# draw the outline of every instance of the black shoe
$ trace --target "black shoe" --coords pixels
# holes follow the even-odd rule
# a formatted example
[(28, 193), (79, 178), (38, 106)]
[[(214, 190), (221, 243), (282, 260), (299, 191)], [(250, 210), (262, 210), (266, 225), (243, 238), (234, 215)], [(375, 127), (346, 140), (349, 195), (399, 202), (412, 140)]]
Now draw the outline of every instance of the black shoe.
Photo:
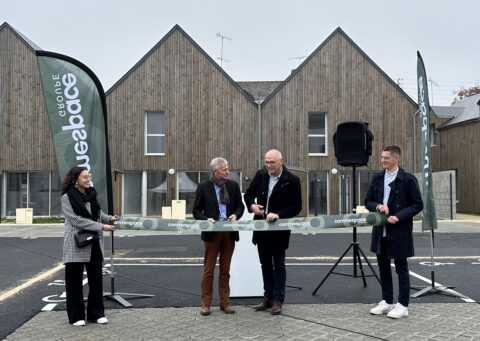
[(251, 307), (257, 311), (263, 311), (273, 307), (273, 301), (269, 300), (265, 298), (264, 298), (261, 303), (253, 306)]

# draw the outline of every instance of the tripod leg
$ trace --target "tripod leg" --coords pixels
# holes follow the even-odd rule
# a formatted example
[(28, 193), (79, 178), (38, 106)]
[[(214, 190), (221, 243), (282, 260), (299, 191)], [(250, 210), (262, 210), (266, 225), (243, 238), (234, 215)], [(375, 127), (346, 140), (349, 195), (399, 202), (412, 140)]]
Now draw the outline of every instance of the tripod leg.
[[(354, 258), (358, 260), (358, 264), (362, 278), (364, 287), (368, 286), (365, 278), (365, 275), (363, 269), (361, 260), (359, 250), (359, 246), (358, 244), (354, 244)], [(355, 267), (355, 264), (354, 265)]]
[(358, 250), (363, 257), (373, 274), (376, 278), (379, 283), (380, 283), (380, 279), (378, 275), (368, 259), (359, 244), (358, 246)]
[(286, 285), (286, 287), (295, 289), (300, 290), (302, 290), (302, 287), (298, 286)]
[(312, 295), (316, 295), (316, 293), (329, 276), (334, 271), (337, 266), (348, 252), (353, 245), (352, 242), (347, 249), (345, 251), (339, 258), (320, 283), (315, 289), (312, 293)]

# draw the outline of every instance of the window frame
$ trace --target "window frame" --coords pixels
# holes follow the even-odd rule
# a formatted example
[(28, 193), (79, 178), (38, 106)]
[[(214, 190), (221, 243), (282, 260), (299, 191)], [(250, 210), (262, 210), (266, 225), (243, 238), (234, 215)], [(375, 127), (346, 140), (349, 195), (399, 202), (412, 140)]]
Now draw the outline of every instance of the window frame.
[[(308, 115), (308, 121), (310, 121), (310, 115), (315, 114), (324, 114), (325, 134), (310, 134), (310, 128), (309, 123), (307, 128), (308, 130), (308, 141), (307, 145), (308, 151), (308, 156), (328, 156), (328, 113), (324, 111), (317, 111), (313, 112), (309, 112)], [(325, 153), (321, 153), (313, 152), (310, 151), (310, 138), (312, 138), (313, 137), (323, 137), (325, 142)]]
[[(145, 120), (144, 127), (145, 131), (144, 136), (144, 155), (149, 156), (164, 156), (166, 155), (165, 151), (166, 145), (166, 136), (165, 132), (166, 128), (166, 116), (164, 111), (145, 111), (145, 117), (144, 115)], [(163, 133), (159, 133), (149, 134), (148, 131), (148, 115), (150, 114), (161, 114), (163, 115), (164, 125), (164, 129)], [(165, 149), (161, 152), (148, 152), (148, 137), (163, 137), (164, 141), (163, 148)]]

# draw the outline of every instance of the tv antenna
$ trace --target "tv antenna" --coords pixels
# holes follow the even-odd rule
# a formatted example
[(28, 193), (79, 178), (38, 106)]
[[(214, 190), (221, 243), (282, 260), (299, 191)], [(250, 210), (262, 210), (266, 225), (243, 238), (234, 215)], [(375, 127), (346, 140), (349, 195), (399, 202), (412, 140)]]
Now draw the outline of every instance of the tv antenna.
[(221, 38), (221, 56), (218, 58), (216, 59), (220, 60), (220, 66), (223, 67), (223, 61), (228, 62), (230, 62), (229, 61), (223, 58), (223, 49), (224, 39), (226, 39), (232, 41), (232, 39), (228, 37), (221, 34), (222, 33), (217, 33), (216, 36), (217, 37)]
[(439, 86), (432, 78), (428, 78), (428, 80), (430, 83), (430, 88), (431, 100), (431, 104), (429, 105), (433, 105), (433, 98), (434, 100), (433, 91), (433, 86), (439, 87), (437, 86)]
[(298, 60), (299, 63), (301, 64), (301, 63), (304, 59), (308, 57), (306, 54), (305, 56), (301, 56), (288, 58), (290, 60)]

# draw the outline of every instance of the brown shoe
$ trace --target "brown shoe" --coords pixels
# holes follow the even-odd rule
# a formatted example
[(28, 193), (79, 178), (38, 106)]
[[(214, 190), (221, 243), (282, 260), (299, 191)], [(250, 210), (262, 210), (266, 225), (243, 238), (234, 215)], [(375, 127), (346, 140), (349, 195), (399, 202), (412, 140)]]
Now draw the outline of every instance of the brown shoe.
[(220, 310), (226, 313), (227, 314), (233, 314), (235, 313), (235, 309), (233, 308), (228, 304), (224, 306), (220, 306)]
[(261, 303), (253, 306), (251, 307), (257, 311), (263, 311), (273, 307), (273, 301), (267, 300), (269, 299), (264, 298)]
[(272, 315), (278, 315), (282, 313), (282, 303), (275, 301), (273, 304), (273, 306), (271, 312)]
[(202, 306), (200, 313), (201, 315), (206, 316), (210, 315), (211, 311), (210, 312), (210, 307), (208, 306)]

